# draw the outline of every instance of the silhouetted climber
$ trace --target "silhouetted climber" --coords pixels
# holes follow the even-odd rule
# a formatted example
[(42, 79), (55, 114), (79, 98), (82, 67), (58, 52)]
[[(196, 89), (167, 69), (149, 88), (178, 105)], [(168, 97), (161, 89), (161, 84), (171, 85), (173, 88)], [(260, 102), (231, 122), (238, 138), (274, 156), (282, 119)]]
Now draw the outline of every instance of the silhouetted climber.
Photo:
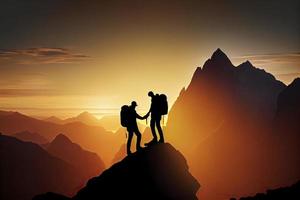
[[(149, 111), (146, 115), (145, 117), (148, 117), (151, 112), (151, 117), (150, 124), (151, 130), (153, 137), (153, 139), (149, 142), (144, 145), (148, 146), (157, 143), (157, 142), (164, 143), (164, 138), (162, 129), (160, 123), (162, 115), (166, 115), (168, 113), (168, 109), (167, 96), (164, 94), (158, 94), (154, 95), (154, 94), (151, 90), (149, 93), (148, 91), (148, 96), (151, 97), (151, 106)], [(160, 138), (158, 142), (156, 132), (155, 127), (158, 131), (160, 136)]]
[(137, 106), (137, 103), (134, 101), (133, 100), (130, 106), (125, 105), (121, 107), (121, 124), (122, 126), (127, 128), (128, 133), (127, 150), (127, 154), (129, 155), (131, 154), (131, 150), (130, 149), (133, 136), (134, 132), (137, 137), (136, 149), (137, 151), (143, 148), (140, 146), (141, 140), (141, 134), (138, 128), (137, 122), (136, 119), (146, 119), (147, 116), (142, 117), (136, 113), (135, 107)]

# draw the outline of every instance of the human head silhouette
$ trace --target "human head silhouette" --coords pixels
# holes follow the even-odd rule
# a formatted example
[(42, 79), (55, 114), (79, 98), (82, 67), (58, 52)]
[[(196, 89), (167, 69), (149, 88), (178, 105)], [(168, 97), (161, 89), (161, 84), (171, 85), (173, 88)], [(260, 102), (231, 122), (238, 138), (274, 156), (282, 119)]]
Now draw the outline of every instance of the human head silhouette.
[(134, 109), (137, 105), (136, 101), (132, 101), (131, 104), (131, 105)]
[(154, 95), (155, 94), (151, 91), (149, 91), (148, 94), (149, 97), (153, 97)]

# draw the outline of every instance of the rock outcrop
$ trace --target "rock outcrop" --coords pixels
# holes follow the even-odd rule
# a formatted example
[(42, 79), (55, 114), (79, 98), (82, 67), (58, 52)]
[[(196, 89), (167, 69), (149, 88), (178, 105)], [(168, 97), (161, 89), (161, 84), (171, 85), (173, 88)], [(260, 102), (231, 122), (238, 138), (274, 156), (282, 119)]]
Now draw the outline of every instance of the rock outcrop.
[[(90, 179), (86, 186), (77, 193), (72, 199), (77, 200), (83, 200), (87, 199), (91, 200), (95, 199), (143, 199), (188, 200), (197, 199), (196, 193), (200, 186), (196, 179), (189, 173), (187, 162), (181, 153), (177, 151), (174, 147), (169, 144), (159, 144), (146, 148), (129, 156), (128, 156), (121, 161), (115, 164), (110, 168), (103, 172), (100, 176)], [(36, 196), (33, 200), (53, 200), (64, 199), (61, 195), (47, 194)]]

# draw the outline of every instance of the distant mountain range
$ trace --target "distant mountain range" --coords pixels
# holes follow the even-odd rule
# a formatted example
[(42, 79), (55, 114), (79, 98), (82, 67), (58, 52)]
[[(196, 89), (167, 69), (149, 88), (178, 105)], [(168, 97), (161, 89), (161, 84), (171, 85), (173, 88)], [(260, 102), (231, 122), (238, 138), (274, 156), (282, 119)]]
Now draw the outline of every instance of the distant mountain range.
[[(44, 121), (51, 122), (57, 124), (61, 124), (61, 125), (70, 123), (79, 122), (92, 126), (98, 126), (102, 127), (106, 130), (114, 132), (118, 131), (118, 129), (122, 128), (122, 127), (120, 123), (120, 119), (119, 115), (111, 115), (103, 116), (103, 117), (99, 119), (94, 116), (94, 115), (90, 113), (85, 111), (74, 117), (69, 118), (65, 119), (64, 120), (54, 116), (49, 117), (44, 119)], [(145, 130), (145, 125), (138, 123), (141, 131)]]
[(75, 122), (64, 124), (58, 124), (41, 120), (36, 119), (22, 114), (17, 112), (12, 112), (0, 111), (0, 132), (2, 132), (9, 135), (13, 135), (19, 132), (26, 130), (32, 133), (37, 133), (49, 141), (53, 140), (59, 133), (64, 133), (68, 137), (74, 142), (78, 144), (85, 149), (95, 152), (102, 157), (105, 163), (110, 163), (113, 157), (122, 143), (124, 142), (125, 135), (115, 134), (111, 131), (107, 131), (103, 128), (99, 126), (92, 126), (79, 122)]
[(183, 89), (169, 112), (166, 134), (167, 140), (184, 152), (190, 163), (192, 171), (205, 187), (200, 194), (200, 198), (209, 200), (228, 199), (234, 194), (241, 196), (254, 194), (267, 188), (291, 184), (300, 179), (300, 161), (299, 157), (300, 151), (299, 107), (300, 103), (299, 97), (300, 91), (298, 78), (287, 87), (272, 75), (255, 67), (248, 61), (237, 66), (233, 65), (225, 53), (218, 48), (201, 68), (197, 68), (188, 87)]
[(100, 119), (97, 118), (92, 114), (86, 111), (81, 113), (77, 116), (65, 119), (64, 120), (54, 116), (44, 119), (46, 121), (58, 124), (65, 124), (69, 123), (78, 122), (84, 123), (91, 126), (100, 126), (110, 131), (115, 131), (119, 128), (121, 127), (120, 122), (119, 116), (117, 115), (104, 116)]

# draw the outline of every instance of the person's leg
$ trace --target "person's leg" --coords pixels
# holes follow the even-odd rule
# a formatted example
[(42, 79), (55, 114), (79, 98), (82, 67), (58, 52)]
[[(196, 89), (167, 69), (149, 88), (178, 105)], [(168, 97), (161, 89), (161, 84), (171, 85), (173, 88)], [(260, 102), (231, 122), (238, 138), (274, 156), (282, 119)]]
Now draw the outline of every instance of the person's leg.
[(153, 136), (153, 140), (151, 141), (157, 141), (157, 137), (155, 127), (155, 119), (153, 118), (151, 118), (150, 123), (151, 131)]
[(153, 138), (150, 142), (146, 143), (145, 142), (145, 146), (149, 146), (153, 144), (157, 143), (157, 138), (155, 128), (155, 122), (154, 118), (151, 118), (150, 122), (151, 132), (153, 136)]
[(142, 149), (141, 144), (141, 136), (142, 138), (141, 134), (138, 129), (135, 131), (135, 133), (137, 137), (136, 145), (136, 149), (137, 151)]
[(131, 150), (130, 150), (133, 134), (134, 133), (130, 130), (129, 132), (128, 130), (128, 134), (127, 149), (127, 155), (130, 155), (131, 154)]
[(158, 133), (159, 131), (160, 138), (159, 142), (164, 143), (164, 137), (162, 129), (160, 124), (161, 118), (162, 117), (158, 117), (157, 119), (156, 117), (155, 123), (157, 127)]

